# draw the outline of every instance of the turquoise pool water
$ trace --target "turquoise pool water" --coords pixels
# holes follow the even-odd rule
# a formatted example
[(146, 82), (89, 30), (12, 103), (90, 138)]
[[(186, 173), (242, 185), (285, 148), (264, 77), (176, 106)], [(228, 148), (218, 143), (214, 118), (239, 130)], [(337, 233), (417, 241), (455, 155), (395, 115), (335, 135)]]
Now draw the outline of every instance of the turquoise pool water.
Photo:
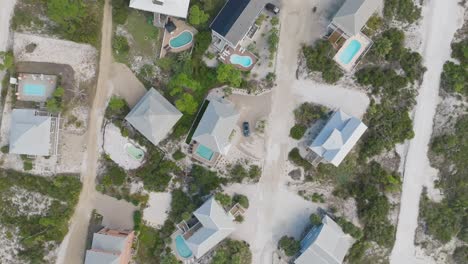
[(138, 148), (131, 144), (128, 144), (125, 148), (128, 154), (134, 159), (139, 161), (143, 159), (144, 155), (144, 151), (142, 149)]
[(26, 83), (23, 87), (23, 94), (27, 96), (45, 96), (46, 89), (44, 85), (36, 84), (30, 84)]
[(250, 67), (251, 66), (253, 62), (251, 57), (249, 56), (242, 56), (235, 54), (234, 54), (230, 56), (230, 62), (233, 64), (237, 64), (242, 66), (246, 68)]
[(192, 256), (192, 252), (185, 242), (184, 237), (183, 239), (182, 235), (178, 235), (175, 239), (176, 248), (179, 255), (184, 258), (188, 258)]
[(211, 160), (214, 154), (214, 152), (210, 149), (206, 147), (205, 146), (200, 144), (197, 149), (196, 153), (202, 157), (207, 160)]
[(340, 54), (339, 58), (340, 62), (344, 64), (348, 64), (354, 57), (360, 49), (361, 47), (361, 43), (357, 40), (352, 40), (342, 53)]
[(193, 36), (191, 32), (187, 31), (184, 31), (177, 36), (173, 38), (170, 39), (169, 43), (172, 48), (179, 48), (184, 46), (188, 44), (193, 40)]

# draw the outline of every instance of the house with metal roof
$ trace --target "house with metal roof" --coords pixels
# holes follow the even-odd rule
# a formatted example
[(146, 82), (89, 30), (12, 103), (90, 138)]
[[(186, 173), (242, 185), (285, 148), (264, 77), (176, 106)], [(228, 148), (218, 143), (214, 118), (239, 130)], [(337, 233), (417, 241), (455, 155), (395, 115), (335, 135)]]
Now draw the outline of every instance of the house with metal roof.
[(345, 34), (349, 37), (359, 34), (369, 19), (378, 9), (381, 5), (381, 0), (346, 0), (344, 3), (335, 15), (331, 23), (331, 26), (339, 29)]
[(90, 249), (86, 251), (85, 264), (125, 264), (129, 263), (131, 256), (131, 247), (133, 242), (134, 236), (134, 231), (125, 231), (115, 230), (104, 228), (98, 232), (93, 235), (92, 245)]
[(213, 41), (213, 46), (222, 51), (227, 45), (234, 49), (236, 48), (239, 43), (243, 40), (251, 28), (254, 24), (256, 19), (264, 7), (268, 0), (228, 0), (224, 6), (212, 22), (210, 28), (212, 31)]
[(191, 252), (190, 256), (199, 259), (232, 233), (235, 229), (234, 222), (233, 223), (234, 217), (225, 211), (223, 207), (216, 201), (214, 197), (210, 197), (200, 208), (198, 208), (193, 214), (198, 223), (193, 224), (192, 227), (183, 234), (183, 242), (187, 245)]
[(321, 225), (313, 227), (307, 234), (301, 242), (300, 256), (294, 260), (294, 264), (341, 264), (347, 252), (353, 243), (353, 239), (342, 231), (341, 227), (336, 224), (329, 216), (324, 216)]
[(210, 98), (209, 102), (197, 127), (192, 136), (192, 140), (196, 145), (196, 153), (200, 156), (208, 161), (212, 160), (216, 152), (222, 155), (226, 155), (231, 145), (230, 141), (230, 137), (240, 116), (239, 112), (237, 111), (232, 103), (222, 98)]
[(13, 109), (11, 113), (11, 124), (9, 138), (9, 153), (39, 156), (48, 156), (52, 154), (51, 140), (52, 118), (50, 115), (40, 115), (39, 112), (33, 109)]
[(128, 122), (137, 130), (151, 142), (156, 145), (165, 138), (172, 128), (182, 116), (182, 113), (158, 92), (152, 87), (139, 101), (124, 119)]
[(350, 116), (339, 109), (333, 114), (324, 127), (309, 146), (309, 148), (316, 156), (321, 161), (325, 161), (338, 167), (339, 165), (354, 146), (367, 129), (367, 126), (362, 121), (357, 118)]
[(129, 7), (137, 9), (152, 12), (158, 14), (176, 17), (183, 18), (187, 17), (190, 0), (130, 0)]

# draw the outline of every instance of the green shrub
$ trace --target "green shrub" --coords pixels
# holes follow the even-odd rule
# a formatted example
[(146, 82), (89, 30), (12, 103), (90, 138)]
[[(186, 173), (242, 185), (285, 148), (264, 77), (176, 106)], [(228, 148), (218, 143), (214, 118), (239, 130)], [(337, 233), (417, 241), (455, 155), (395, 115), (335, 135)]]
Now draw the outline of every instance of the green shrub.
[(333, 54), (334, 50), (329, 42), (325, 40), (318, 40), (314, 46), (306, 47), (305, 45), (302, 50), (306, 60), (306, 64), (309, 71), (316, 72), (321, 72), (323, 78), (325, 82), (330, 83), (335, 83), (344, 75), (339, 68), (332, 59)]
[(249, 207), (249, 201), (247, 197), (247, 196), (240, 194), (235, 194), (233, 198), (233, 202), (235, 203), (239, 203), (243, 208), (248, 209)]
[(224, 181), (219, 177), (218, 178), (217, 172), (210, 170), (198, 165), (192, 165), (191, 175), (193, 178), (190, 188), (195, 191), (202, 195), (206, 195), (219, 188)]
[(24, 160), (26, 161), (23, 161), (23, 168), (25, 171), (29, 171), (33, 169), (33, 165), (32, 161), (28, 160)]
[(190, 7), (188, 20), (190, 24), (196, 26), (204, 24), (208, 21), (209, 17), (209, 14), (206, 13), (196, 4)]
[(273, 17), (271, 18), (271, 22), (272, 26), (275, 26), (279, 24), (279, 18), (275, 16), (276, 17)]
[(321, 225), (322, 223), (322, 217), (320, 215), (313, 213), (312, 213), (309, 218), (311, 224), (315, 226), (317, 225)]
[(246, 242), (227, 239), (218, 246), (215, 251), (211, 264), (248, 264), (252, 263), (252, 254), (250, 251), (249, 246)]
[(300, 140), (304, 135), (307, 130), (307, 127), (299, 124), (300, 125), (294, 125), (290, 130), (290, 137), (294, 138), (292, 139)]
[(418, 20), (421, 16), (421, 9), (414, 4), (413, 0), (385, 0), (384, 10), (384, 14), (385, 18), (390, 19), (395, 19), (400, 21), (409, 23), (413, 23)]
[(300, 125), (307, 127), (311, 126), (312, 124), (313, 123), (320, 119), (324, 119), (327, 118), (328, 114), (327, 108), (322, 106), (316, 105), (311, 103), (305, 102), (306, 103), (302, 103), (299, 107), (294, 110), (295, 122)]
[(460, 246), (455, 249), (452, 257), (455, 264), (463, 264), (468, 263), (468, 246), (464, 245), (466, 246)]
[(125, 36), (115, 35), (114, 36), (112, 40), (112, 47), (118, 61), (122, 62), (126, 62), (127, 57), (130, 49), (127, 38)]
[(245, 220), (244, 219), (243, 215), (238, 215), (235, 217), (235, 221), (239, 223), (241, 223)]
[(342, 228), (343, 232), (344, 232), (351, 235), (354, 239), (359, 240), (363, 237), (363, 233), (361, 229), (357, 227), (352, 223), (341, 217), (338, 217), (336, 220), (337, 224)]
[(219, 202), (222, 206), (227, 208), (228, 207), (232, 204), (232, 200), (230, 196), (226, 194), (218, 192), (218, 193), (215, 194), (215, 200)]
[(248, 177), (253, 180), (258, 180), (261, 175), (262, 172), (260, 167), (256, 165), (251, 165), (249, 168), (248, 173)]
[(185, 158), (186, 156), (181, 150), (180, 148), (178, 149), (173, 153), (172, 157), (176, 160), (180, 160)]
[(278, 243), (279, 248), (284, 250), (285, 254), (288, 256), (293, 256), (299, 251), (300, 247), (300, 242), (294, 239), (293, 237), (283, 236), (279, 241), (279, 245)]
[(312, 165), (306, 160), (302, 158), (299, 152), (299, 150), (298, 148), (294, 148), (289, 152), (288, 157), (288, 159), (294, 164), (297, 166), (303, 167), (306, 172), (312, 168)]
[(126, 21), (130, 10), (129, 5), (129, 1), (127, 0), (112, 0), (111, 5), (112, 3), (112, 14), (113, 22), (116, 24), (125, 24)]
[(8, 153), (9, 153), (9, 145), (5, 145), (7, 146), (2, 146), (1, 148), (1, 152), (5, 154)]
[(225, 83), (234, 87), (240, 87), (242, 80), (242, 78), (241, 71), (233, 66), (232, 64), (221, 64), (217, 69), (217, 80), (222, 83)]
[(142, 221), (142, 215), (141, 211), (137, 210), (135, 212), (134, 210), (133, 217), (134, 227), (134, 231), (140, 231), (140, 229)]

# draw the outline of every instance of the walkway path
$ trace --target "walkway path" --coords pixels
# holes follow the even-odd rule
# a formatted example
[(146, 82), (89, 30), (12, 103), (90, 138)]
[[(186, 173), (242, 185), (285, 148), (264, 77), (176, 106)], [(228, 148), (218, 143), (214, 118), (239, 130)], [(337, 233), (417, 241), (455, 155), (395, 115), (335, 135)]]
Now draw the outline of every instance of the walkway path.
[(419, 201), (423, 186), (431, 183), (436, 175), (429, 162), (427, 157), (428, 145), (432, 134), (433, 120), (438, 100), (438, 93), (441, 73), (444, 62), (450, 57), (450, 44), (454, 34), (463, 21), (462, 9), (457, 0), (450, 0), (444, 1), (432, 0), (427, 2), (423, 10), (423, 53), (424, 63), (427, 68), (417, 99), (414, 118), (414, 128), (415, 136), (410, 142), (407, 154), (404, 172), (404, 178), (400, 211), (395, 243), (391, 257), (391, 263), (400, 264), (427, 263), (427, 260), (417, 259), (415, 252), (414, 239), (419, 209)]
[(97, 167), (97, 162), (99, 157), (98, 150), (98, 138), (103, 120), (103, 116), (107, 99), (109, 95), (109, 73), (112, 63), (112, 52), (111, 48), (112, 28), (112, 16), (110, 0), (106, 0), (104, 7), (100, 60), (99, 67), (99, 73), (95, 96), (90, 113), (88, 128), (88, 134), (86, 158), (84, 164), (81, 177), (83, 186), (76, 209), (72, 218), (69, 232), (61, 246), (61, 251), (56, 262), (70, 264), (77, 263), (82, 264), (85, 252), (86, 238), (89, 221), (95, 202), (96, 197), (95, 182)]

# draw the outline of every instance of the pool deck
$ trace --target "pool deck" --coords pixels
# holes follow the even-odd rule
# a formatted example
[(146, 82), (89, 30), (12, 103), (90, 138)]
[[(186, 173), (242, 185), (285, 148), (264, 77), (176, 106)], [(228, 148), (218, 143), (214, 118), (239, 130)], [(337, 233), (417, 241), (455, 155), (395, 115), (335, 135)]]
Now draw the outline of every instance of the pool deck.
[[(225, 64), (230, 64), (239, 69), (243, 71), (250, 71), (255, 65), (258, 60), (256, 56), (252, 53), (239, 45), (235, 48), (237, 49), (232, 49), (231, 47), (227, 46), (226, 47), (223, 51), (219, 53), (218, 59)], [(244, 67), (240, 65), (236, 64), (232, 64), (230, 61), (230, 56), (236, 54), (242, 56), (247, 56), (251, 57), (252, 61), (252, 65), (248, 67)]]
[[(369, 38), (362, 33), (360, 33), (356, 35), (347, 39), (338, 51), (333, 58), (336, 63), (345, 71), (347, 72), (351, 72), (355, 67), (358, 63), (358, 62), (368, 51), (372, 45), (373, 43)], [(353, 40), (358, 40), (361, 44), (361, 46), (357, 53), (354, 56), (349, 63), (345, 64), (340, 61), (340, 56)]]
[[(172, 22), (176, 25), (176, 29), (173, 32), (169, 33), (168, 31), (164, 29), (164, 34), (162, 43), (161, 47), (160, 58), (163, 58), (169, 52), (176, 53), (191, 49), (193, 45), (195, 37), (195, 35), (199, 32), (194, 28), (192, 27), (182, 20), (171, 18)], [(170, 39), (177, 36), (184, 31), (188, 31), (192, 33), (193, 34), (193, 38), (190, 44), (183, 46), (179, 48), (173, 48), (169, 46)]]
[[(16, 95), (18, 100), (22, 101), (41, 102), (45, 102), (48, 98), (52, 96), (57, 84), (57, 75), (36, 74), (24, 73), (18, 73), (18, 85)], [(33, 85), (40, 85), (45, 87), (45, 91), (44, 95), (37, 96), (33, 95), (26, 95), (24, 92), (24, 88), (26, 84)]]

